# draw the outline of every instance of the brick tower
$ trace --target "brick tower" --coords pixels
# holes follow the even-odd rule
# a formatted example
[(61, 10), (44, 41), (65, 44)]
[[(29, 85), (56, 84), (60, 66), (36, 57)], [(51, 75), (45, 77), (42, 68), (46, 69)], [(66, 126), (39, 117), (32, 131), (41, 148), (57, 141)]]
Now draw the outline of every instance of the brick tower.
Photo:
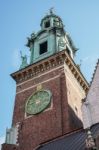
[(82, 74), (78, 66), (74, 63), (73, 59), (77, 49), (75, 47), (71, 38), (67, 32), (65, 32), (63, 23), (60, 17), (54, 14), (52, 10), (50, 10), (50, 13), (44, 17), (41, 21), (41, 30), (35, 34), (36, 33), (32, 33), (28, 39), (27, 46), (29, 47), (31, 55), (30, 56), (30, 63), (28, 66), (26, 56), (22, 56), (22, 63), (20, 67), (20, 70), (16, 72), (11, 75), (16, 82), (16, 93), (14, 110), (13, 114), (12, 125), (11, 129), (8, 129), (6, 135), (6, 141), (3, 145), (2, 150), (32, 150), (36, 149), (39, 145), (41, 143), (52, 140), (58, 137), (73, 131), (81, 127), (82, 127), (81, 101), (85, 96), (88, 89), (88, 84)]

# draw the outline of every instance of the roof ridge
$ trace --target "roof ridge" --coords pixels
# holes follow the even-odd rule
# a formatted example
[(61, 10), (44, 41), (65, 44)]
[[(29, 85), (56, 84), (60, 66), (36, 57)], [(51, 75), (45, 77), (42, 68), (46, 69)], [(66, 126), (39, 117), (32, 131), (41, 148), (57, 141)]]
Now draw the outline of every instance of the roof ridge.
[(99, 63), (99, 58), (98, 58), (94, 71), (93, 76), (92, 74), (92, 78), (90, 82), (90, 87), (92, 83), (95, 76), (96, 71)]

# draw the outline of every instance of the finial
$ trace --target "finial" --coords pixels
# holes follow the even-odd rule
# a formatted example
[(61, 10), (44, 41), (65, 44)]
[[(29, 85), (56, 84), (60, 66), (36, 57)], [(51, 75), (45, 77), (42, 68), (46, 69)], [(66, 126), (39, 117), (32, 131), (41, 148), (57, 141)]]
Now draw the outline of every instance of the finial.
[(50, 11), (50, 14), (53, 14), (53, 11), (54, 7), (51, 7), (49, 11)]

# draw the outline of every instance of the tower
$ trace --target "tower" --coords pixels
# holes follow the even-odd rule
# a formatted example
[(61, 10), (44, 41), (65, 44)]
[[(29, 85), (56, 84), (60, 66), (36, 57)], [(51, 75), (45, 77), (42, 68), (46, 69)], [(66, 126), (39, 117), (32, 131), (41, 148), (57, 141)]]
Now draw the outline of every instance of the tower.
[(19, 71), (15, 72), (16, 73), (11, 74), (12, 78), (16, 81), (16, 93), (14, 110), (13, 114), (12, 125), (11, 129), (7, 130), (6, 140), (6, 144), (3, 145), (3, 150), (13, 150), (14, 148), (18, 150), (33, 150), (37, 148), (41, 142), (42, 143), (46, 142), (73, 131), (81, 127), (82, 127), (81, 101), (85, 96), (88, 89), (88, 84), (81, 72), (73, 60), (77, 49), (76, 49), (71, 38), (67, 32), (65, 32), (64, 27), (62, 20), (59, 16), (55, 15), (51, 9), (50, 13), (44, 17), (41, 21), (41, 30), (35, 34), (36, 33), (32, 33), (28, 39), (27, 46), (29, 47), (31, 55), (30, 56), (30, 64), (28, 65), (26, 61), (26, 56), (22, 58), (22, 64)]

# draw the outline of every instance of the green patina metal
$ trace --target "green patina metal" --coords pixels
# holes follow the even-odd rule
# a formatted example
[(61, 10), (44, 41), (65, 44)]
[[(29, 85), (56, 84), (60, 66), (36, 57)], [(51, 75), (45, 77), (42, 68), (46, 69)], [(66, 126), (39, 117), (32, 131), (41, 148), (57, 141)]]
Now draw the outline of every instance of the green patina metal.
[[(28, 37), (28, 41), (27, 46), (31, 47), (30, 48), (31, 55), (30, 58), (30, 64), (34, 63), (43, 59), (52, 55), (57, 52), (58, 52), (58, 48), (57, 44), (58, 40), (57, 32), (59, 31), (63, 32), (63, 24), (61, 19), (57, 16), (53, 14), (49, 14), (51, 15), (44, 17), (41, 21), (41, 29), (38, 33), (37, 31), (37, 34), (33, 34), (29, 39)], [(41, 43), (45, 42), (46, 40), (48, 44), (47, 48), (48, 46), (47, 52), (41, 55), (39, 53), (39, 47)], [(45, 27), (45, 23), (48, 21), (50, 21), (50, 26), (46, 28)], [(62, 33), (61, 34), (62, 36)]]
[(21, 53), (21, 62), (20, 69), (22, 69), (26, 67), (27, 66), (28, 66), (27, 60), (27, 56), (26, 55), (24, 56), (23, 57)]
[(66, 34), (70, 45), (73, 51), (74, 56), (75, 54), (78, 49), (79, 48), (76, 48), (72, 39), (70, 35), (68, 34)]
[(30, 96), (26, 103), (25, 109), (26, 113), (30, 115), (34, 115), (39, 113), (45, 110), (49, 105), (50, 104), (52, 95), (50, 91), (48, 90), (40, 90), (38, 91), (37, 91)]
[[(51, 8), (50, 11), (50, 13), (48, 14), (42, 19), (40, 24), (41, 28), (37, 33), (34, 33), (34, 32), (28, 37), (28, 41), (26, 45), (27, 46), (29, 47), (30, 51), (30, 64), (36, 63), (37, 62), (48, 57), (65, 49), (67, 49), (67, 51), (72, 58), (73, 58), (77, 50), (77, 49), (74, 44), (69, 34), (65, 31), (63, 23), (61, 18), (55, 14), (53, 12), (53, 8)], [(28, 65), (27, 62), (26, 58), (22, 56), (22, 63), (20, 67), (20, 69), (24, 68)], [(44, 43), (45, 41), (47, 44), (45, 52), (43, 53), (40, 52), (40, 45)]]

